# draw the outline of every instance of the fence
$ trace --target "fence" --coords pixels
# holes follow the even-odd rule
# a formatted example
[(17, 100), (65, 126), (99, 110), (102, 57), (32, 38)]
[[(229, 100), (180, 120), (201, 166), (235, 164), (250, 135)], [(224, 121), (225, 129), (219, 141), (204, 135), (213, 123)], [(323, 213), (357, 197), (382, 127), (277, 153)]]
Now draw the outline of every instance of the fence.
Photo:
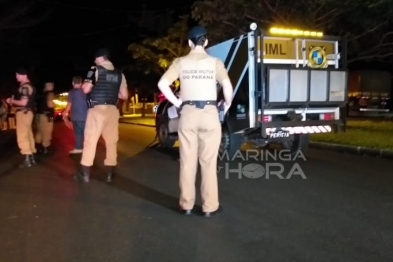
[(152, 115), (154, 114), (153, 109), (156, 104), (157, 106), (157, 103), (140, 103), (136, 104), (128, 103), (124, 103), (122, 107), (122, 110), (124, 114), (142, 115), (143, 116), (148, 115)]
[(12, 115), (8, 115), (8, 117), (7, 117), (5, 122), (3, 122), (3, 130), (16, 129), (16, 121), (15, 116), (13, 113)]

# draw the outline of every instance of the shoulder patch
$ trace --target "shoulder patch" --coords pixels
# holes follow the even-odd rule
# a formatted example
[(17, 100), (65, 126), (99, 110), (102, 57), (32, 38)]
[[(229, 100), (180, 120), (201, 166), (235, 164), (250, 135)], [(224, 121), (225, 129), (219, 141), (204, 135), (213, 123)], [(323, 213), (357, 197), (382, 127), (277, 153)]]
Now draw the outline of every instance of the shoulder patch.
[(95, 72), (91, 70), (90, 70), (87, 75), (87, 78), (91, 78)]
[(29, 94), (28, 89), (28, 87), (24, 86), (21, 88), (21, 93), (23, 96), (27, 96)]
[(93, 75), (94, 76), (97, 69), (97, 67), (93, 66), (92, 66), (88, 72), (86, 78), (89, 79), (93, 79)]

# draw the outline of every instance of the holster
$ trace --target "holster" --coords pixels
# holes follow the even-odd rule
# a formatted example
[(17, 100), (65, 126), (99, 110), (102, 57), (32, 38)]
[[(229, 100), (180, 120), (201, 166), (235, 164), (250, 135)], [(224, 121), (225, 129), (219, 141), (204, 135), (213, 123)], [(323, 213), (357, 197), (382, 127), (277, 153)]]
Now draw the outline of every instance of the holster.
[(48, 119), (48, 122), (53, 122), (54, 118), (54, 112), (49, 111), (45, 111), (44, 114)]
[(92, 90), (90, 93), (86, 94), (86, 100), (87, 108), (89, 109), (94, 107), (94, 104), (92, 99), (91, 98), (91, 94)]
[(92, 100), (90, 99), (86, 99), (87, 106), (89, 109), (94, 107), (94, 104)]
[(223, 123), (225, 118), (224, 109), (225, 109), (224, 105), (224, 101), (222, 101), (220, 106), (217, 107), (219, 115), (219, 119), (221, 123)]

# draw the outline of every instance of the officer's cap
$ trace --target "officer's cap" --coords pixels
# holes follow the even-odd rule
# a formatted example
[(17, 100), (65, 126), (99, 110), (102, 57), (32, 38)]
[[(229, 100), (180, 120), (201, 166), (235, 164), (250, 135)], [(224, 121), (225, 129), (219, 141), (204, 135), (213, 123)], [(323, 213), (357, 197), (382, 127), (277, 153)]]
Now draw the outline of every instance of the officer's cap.
[(110, 55), (110, 53), (108, 49), (106, 48), (101, 48), (97, 50), (95, 54), (95, 58), (100, 57), (109, 57)]
[(200, 26), (196, 26), (192, 28), (188, 33), (188, 39), (198, 39), (198, 38), (206, 35), (207, 33), (206, 29), (204, 27)]
[(15, 72), (20, 75), (28, 75), (28, 70), (24, 67), (18, 67)]

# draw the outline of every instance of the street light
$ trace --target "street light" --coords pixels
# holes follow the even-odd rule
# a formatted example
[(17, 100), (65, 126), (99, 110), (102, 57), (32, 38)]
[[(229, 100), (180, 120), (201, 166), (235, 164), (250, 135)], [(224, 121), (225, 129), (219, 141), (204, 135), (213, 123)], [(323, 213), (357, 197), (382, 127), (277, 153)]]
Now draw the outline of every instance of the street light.
[(257, 29), (257, 25), (255, 22), (250, 24), (250, 29), (253, 31)]

